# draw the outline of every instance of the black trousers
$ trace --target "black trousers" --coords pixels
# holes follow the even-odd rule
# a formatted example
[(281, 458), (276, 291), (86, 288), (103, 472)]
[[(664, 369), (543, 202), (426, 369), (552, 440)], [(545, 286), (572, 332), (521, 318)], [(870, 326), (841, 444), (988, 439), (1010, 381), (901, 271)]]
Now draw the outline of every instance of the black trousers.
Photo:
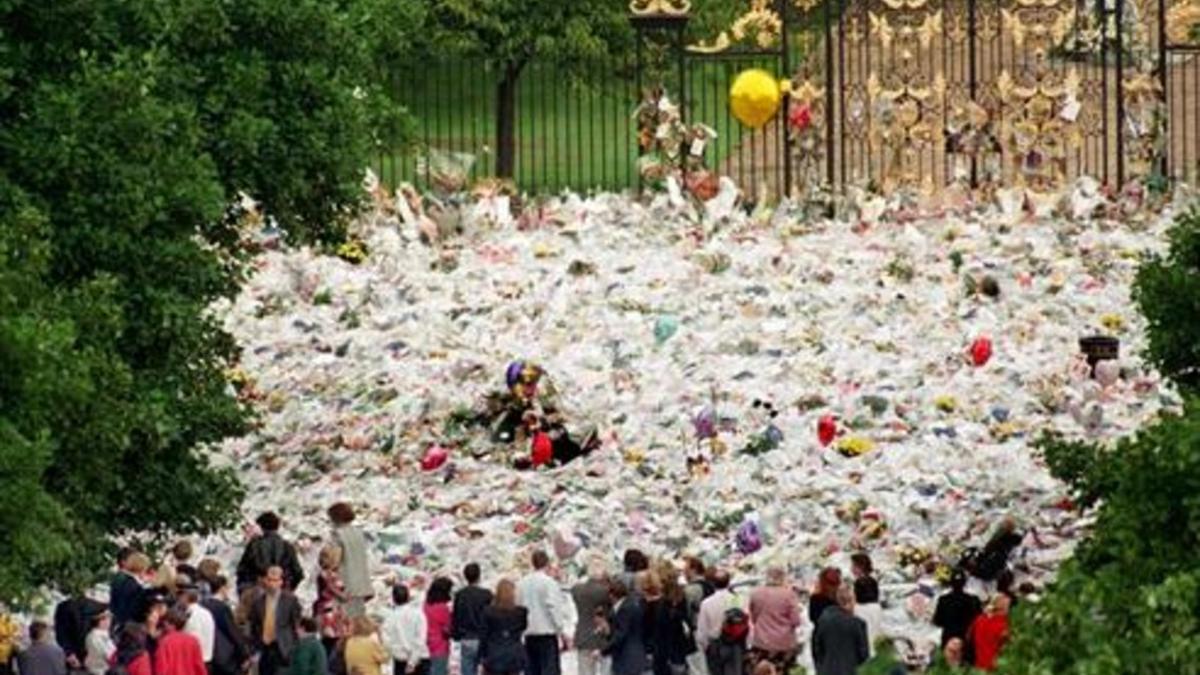
[(258, 666), (258, 675), (276, 675), (287, 671), (287, 662), (279, 648), (277, 643), (265, 647), (261, 650)]
[[(415, 669), (414, 675), (428, 675), (430, 667), (430, 661), (427, 659), (422, 659), (417, 665)], [(393, 660), (393, 675), (407, 675), (407, 662), (403, 661)]]
[(532, 635), (525, 638), (525, 642), (527, 657), (527, 675), (561, 675), (559, 639), (557, 635)]

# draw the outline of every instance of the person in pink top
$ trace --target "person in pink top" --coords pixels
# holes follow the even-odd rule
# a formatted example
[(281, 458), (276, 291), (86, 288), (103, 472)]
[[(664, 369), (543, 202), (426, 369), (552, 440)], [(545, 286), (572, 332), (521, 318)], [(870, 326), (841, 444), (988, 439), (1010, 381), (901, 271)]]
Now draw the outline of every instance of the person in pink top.
[(777, 566), (767, 569), (766, 585), (755, 589), (750, 596), (749, 611), (752, 625), (751, 642), (751, 663), (767, 661), (773, 664), (779, 672), (786, 673), (790, 671), (797, 655), (796, 631), (801, 622), (797, 596), (787, 584), (785, 571)]
[(427, 643), (430, 661), (430, 675), (448, 675), (449, 660), (452, 629), (452, 615), (451, 606), (453, 583), (448, 577), (438, 577), (432, 583), (427, 593), (424, 609), (427, 626)]

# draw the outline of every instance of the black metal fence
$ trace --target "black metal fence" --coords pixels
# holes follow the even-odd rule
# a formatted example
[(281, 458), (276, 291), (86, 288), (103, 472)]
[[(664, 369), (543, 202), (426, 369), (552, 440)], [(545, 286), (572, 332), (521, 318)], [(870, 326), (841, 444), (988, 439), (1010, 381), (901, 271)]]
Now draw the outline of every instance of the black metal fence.
[[(1086, 174), (1112, 185), (1151, 175), (1195, 181), (1200, 157), (1200, 47), (1171, 35), (1164, 0), (806, 0), (777, 0), (783, 38), (768, 49), (734, 47), (714, 54), (689, 51), (670, 33), (640, 31), (638, 51), (584, 64), (530, 63), (517, 84), (514, 179), (523, 189), (538, 192), (638, 187), (636, 110), (640, 85), (661, 81), (674, 99), (682, 101), (685, 121), (706, 123), (718, 133), (707, 154), (708, 164), (750, 193), (781, 194), (817, 184), (936, 187), (949, 184), (1042, 186), (1060, 184)], [(427, 180), (428, 165), (420, 159), (429, 148), (475, 155), (472, 178), (493, 174), (499, 73), (486, 59), (423, 63), (419, 70), (395, 74), (389, 86), (419, 121), (416, 148), (399, 149), (386, 138), (377, 169), (386, 182)], [(738, 73), (753, 66), (792, 79), (791, 99), (774, 119), (758, 130), (746, 129), (730, 116), (729, 87)], [(811, 122), (800, 127), (787, 115), (801, 105)]]

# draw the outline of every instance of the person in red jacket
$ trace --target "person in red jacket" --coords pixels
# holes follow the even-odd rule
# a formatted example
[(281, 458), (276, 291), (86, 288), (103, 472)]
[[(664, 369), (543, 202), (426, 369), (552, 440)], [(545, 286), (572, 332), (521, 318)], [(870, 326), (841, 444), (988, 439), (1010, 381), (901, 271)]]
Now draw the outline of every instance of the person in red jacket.
[(154, 675), (207, 675), (199, 640), (193, 635), (182, 631), (188, 620), (186, 610), (177, 607), (169, 610), (164, 618), (164, 625), (154, 655)]
[(152, 675), (152, 666), (151, 657), (147, 647), (148, 642), (146, 629), (143, 624), (130, 622), (123, 627), (118, 635), (117, 650), (112, 659), (111, 665), (124, 668), (128, 675)]
[(1009, 636), (1009, 625), (1008, 616), (1010, 605), (1010, 598), (1002, 593), (994, 597), (986, 612), (975, 619), (968, 632), (968, 643), (974, 647), (974, 666), (982, 670), (990, 671), (995, 669), (997, 660)]

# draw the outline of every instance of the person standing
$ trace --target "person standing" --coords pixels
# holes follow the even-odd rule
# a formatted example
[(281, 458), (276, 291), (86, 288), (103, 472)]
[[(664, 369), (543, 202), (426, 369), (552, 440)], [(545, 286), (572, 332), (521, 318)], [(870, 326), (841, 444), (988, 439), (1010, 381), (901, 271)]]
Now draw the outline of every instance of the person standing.
[[(145, 573), (149, 560), (134, 549), (125, 546), (119, 552), (117, 558), (117, 570), (110, 581), (109, 608), (113, 615), (113, 630), (116, 634), (125, 624), (133, 620), (142, 591), (141, 575)], [(146, 564), (140, 569), (133, 569), (142, 563)]]
[(128, 675), (152, 675), (152, 662), (147, 645), (147, 634), (143, 625), (132, 621), (119, 631), (117, 642), (117, 649), (113, 664), (124, 669)]
[(522, 644), (522, 638), (528, 626), (528, 609), (517, 604), (516, 586), (511, 580), (501, 579), (497, 586), (492, 604), (484, 611), (484, 627), (480, 645), (480, 661), (487, 675), (514, 675), (524, 672), (527, 666), (527, 653)]
[(657, 622), (663, 606), (662, 583), (654, 570), (647, 570), (636, 574), (637, 592), (628, 594), (639, 599), (643, 616), (642, 641), (645, 647), (646, 655), (649, 663), (653, 663), (655, 654), (659, 651), (660, 647), (655, 640), (656, 635), (653, 629)]
[(103, 675), (107, 672), (110, 661), (116, 651), (116, 646), (111, 636), (111, 613), (105, 610), (92, 617), (90, 630), (86, 639), (86, 656), (84, 662), (85, 669), (92, 675)]
[(299, 603), (289, 590), (285, 588), (284, 571), (280, 566), (271, 566), (263, 580), (264, 592), (255, 599), (250, 610), (249, 620), (251, 635), (259, 656), (259, 675), (272, 675), (285, 670), (297, 641), (297, 627), (302, 614)]
[(86, 640), (94, 617), (107, 608), (104, 604), (86, 597), (81, 590), (75, 590), (71, 595), (56, 606), (54, 617), (54, 628), (55, 640), (65, 653), (68, 670), (72, 672), (83, 672), (86, 655)]
[(229, 583), (227, 578), (218, 573), (207, 576), (211, 594), (200, 602), (208, 610), (214, 619), (215, 634), (211, 675), (238, 675), (249, 660), (251, 650), (242, 631), (237, 625), (233, 612), (228, 602)]
[(305, 617), (299, 621), (299, 640), (293, 653), (289, 668), (288, 675), (328, 675), (328, 656), (318, 634), (319, 626), (315, 618)]
[(868, 643), (871, 656), (875, 654), (874, 643), (881, 637), (882, 617), (882, 610), (878, 583), (873, 574), (873, 562), (868, 554), (860, 552), (851, 555), (851, 573), (854, 578), (853, 586), (855, 595), (855, 615), (863, 620), (868, 626)]
[(627, 549), (623, 555), (623, 570), (620, 576), (621, 581), (623, 582), (629, 594), (639, 594), (640, 590), (637, 583), (637, 575), (645, 571), (649, 568), (649, 561), (646, 555), (638, 549)]
[(429, 652), (427, 638), (427, 622), (423, 609), (410, 601), (410, 590), (402, 584), (397, 584), (392, 589), (393, 606), (386, 611), (381, 636), (384, 647), (393, 661), (393, 675), (426, 675), (429, 670)]
[(651, 641), (655, 646), (652, 665), (654, 675), (684, 675), (687, 670), (687, 657), (696, 650), (688, 622), (687, 603), (683, 588), (679, 582), (679, 572), (671, 561), (659, 561), (657, 567), (657, 576), (661, 583), (661, 604), (652, 624), (649, 628), (651, 635)]
[(815, 630), (822, 614), (826, 609), (838, 605), (837, 596), (842, 584), (842, 574), (837, 568), (827, 567), (820, 572), (816, 585), (810, 597), (808, 612), (809, 618)]
[(216, 633), (215, 618), (209, 609), (200, 603), (200, 597), (199, 588), (189, 581), (181, 590), (180, 596), (187, 613), (187, 621), (184, 628), (185, 632), (196, 637), (201, 647), (201, 651), (206, 670), (211, 672), (215, 649)]
[(158, 675), (208, 675), (203, 659), (200, 642), (196, 637), (184, 631), (188, 618), (185, 610), (180, 606), (169, 610), (163, 618), (161, 630), (153, 656), (153, 670)]
[(190, 563), (191, 558), (194, 552), (192, 544), (189, 540), (184, 539), (176, 542), (172, 548), (172, 555), (175, 565), (175, 571), (177, 575), (185, 576), (194, 583), (199, 583), (199, 574), (197, 568)]
[(21, 675), (66, 675), (67, 671), (66, 655), (63, 649), (51, 641), (49, 625), (41, 621), (33, 621), (29, 627), (30, 647), (19, 653), (17, 659), (18, 669)]
[(388, 656), (377, 637), (375, 624), (370, 618), (363, 616), (352, 618), (351, 625), (351, 637), (347, 639), (345, 646), (345, 664), (347, 673), (358, 675), (381, 675), (381, 667), (387, 660)]
[(239, 596), (248, 588), (255, 587), (271, 567), (277, 567), (283, 571), (284, 583), (288, 590), (294, 592), (305, 577), (294, 546), (283, 539), (279, 532), (282, 522), (274, 512), (265, 512), (255, 520), (262, 533), (253, 538), (247, 545), (236, 571), (236, 585)]
[(452, 638), (460, 643), (461, 662), (460, 669), (461, 675), (478, 675), (480, 641), (483, 629), (483, 615), (485, 610), (492, 601), (492, 592), (479, 586), (481, 571), (477, 563), (470, 563), (462, 570), (467, 585), (455, 593), (452, 614)]
[(768, 661), (775, 665), (779, 672), (787, 673), (796, 659), (797, 652), (796, 631), (801, 622), (797, 596), (788, 585), (785, 570), (780, 567), (770, 567), (766, 573), (766, 585), (756, 589), (751, 593), (749, 601), (749, 614), (753, 628), (751, 641), (752, 657), (755, 662)]
[(974, 666), (981, 670), (990, 671), (995, 669), (997, 660), (1009, 637), (1009, 626), (1008, 617), (1010, 602), (1008, 595), (1000, 593), (993, 598), (986, 612), (975, 619), (968, 630), (966, 642), (971, 646), (974, 654)]
[(0, 612), (0, 675), (13, 675), (14, 671), (16, 650), (21, 628), (17, 621), (9, 614)]
[(595, 559), (589, 564), (586, 579), (571, 589), (571, 596), (576, 608), (578, 619), (575, 630), (574, 639), (577, 656), (579, 675), (599, 675), (603, 658), (601, 652), (606, 642), (605, 637), (598, 632), (599, 624), (597, 620), (608, 616), (610, 609), (608, 574), (602, 561)]
[(813, 656), (817, 675), (854, 675), (860, 665), (868, 661), (869, 653), (866, 622), (854, 616), (854, 590), (847, 586), (840, 586), (836, 596), (837, 604), (823, 609), (813, 637)]
[(965, 592), (966, 574), (961, 570), (955, 570), (950, 578), (951, 591), (941, 596), (938, 600), (933, 618), (933, 624), (941, 628), (941, 647), (945, 647), (951, 639), (957, 638), (965, 641), (968, 630), (972, 623), (982, 612), (982, 604), (978, 596)]
[(625, 587), (624, 582), (618, 579), (611, 584), (610, 599), (614, 608), (611, 616), (608, 621), (608, 640), (602, 652), (612, 659), (612, 675), (642, 675), (647, 668), (647, 648), (645, 638), (646, 621), (645, 616), (645, 604), (642, 598), (629, 592)]
[(341, 550), (341, 566), (339, 571), (348, 601), (346, 605), (346, 613), (351, 619), (365, 616), (366, 602), (374, 596), (369, 572), (366, 540), (362, 530), (353, 524), (356, 517), (354, 510), (348, 503), (340, 502), (331, 506), (327, 512), (333, 528), (332, 539)]
[(705, 655), (707, 671), (711, 675), (742, 675), (745, 652), (745, 639), (744, 635), (739, 638), (732, 635), (726, 635), (726, 623), (737, 618), (729, 615), (739, 613), (739, 599), (729, 588), (731, 580), (729, 574), (722, 570), (716, 570), (710, 576), (715, 589), (713, 594), (703, 601), (700, 607), (696, 635), (697, 646)]
[(430, 585), (423, 608), (426, 620), (431, 675), (448, 675), (450, 650), (450, 641), (452, 633), (452, 615), (450, 606), (453, 584), (448, 577), (437, 577)]
[(525, 643), (528, 659), (528, 672), (532, 675), (559, 675), (561, 671), (560, 658), (560, 647), (567, 650), (570, 646), (567, 634), (568, 613), (564, 600), (564, 595), (558, 584), (547, 572), (549, 557), (543, 549), (532, 553), (533, 571), (521, 579), (517, 587), (517, 603), (528, 611), (528, 625), (525, 635)]
[(320, 550), (318, 560), (320, 569), (317, 579), (317, 597), (313, 606), (313, 616), (318, 622), (321, 639), (327, 653), (332, 653), (349, 632), (349, 619), (345, 608), (348, 600), (339, 570), (342, 556), (341, 549), (335, 544), (328, 544)]
[[(686, 583), (684, 589), (685, 598), (687, 603), (687, 619), (694, 644), (697, 631), (699, 610), (702, 602), (710, 596), (715, 590), (707, 578), (707, 571), (704, 564), (698, 557), (687, 557), (684, 561), (684, 575)], [(704, 651), (697, 645), (687, 658), (689, 675), (707, 675), (707, 666)]]

